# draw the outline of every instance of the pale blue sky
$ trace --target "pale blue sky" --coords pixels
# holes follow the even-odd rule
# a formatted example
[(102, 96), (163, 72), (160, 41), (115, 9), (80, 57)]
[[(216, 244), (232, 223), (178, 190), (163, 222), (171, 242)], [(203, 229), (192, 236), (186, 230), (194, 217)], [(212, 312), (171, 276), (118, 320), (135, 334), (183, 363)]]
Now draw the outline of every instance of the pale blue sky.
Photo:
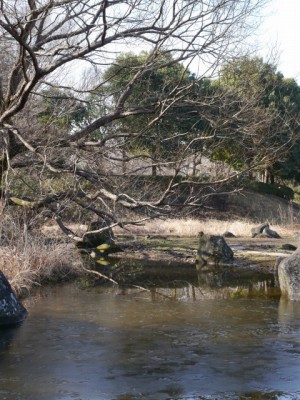
[(279, 57), (278, 64), (278, 70), (282, 72), (286, 78), (295, 78), (299, 84), (300, 82), (300, 0), (271, 0), (269, 6), (265, 9), (263, 21), (257, 38), (260, 46), (263, 46), (261, 53), (264, 57), (268, 55), (275, 45), (277, 48)]

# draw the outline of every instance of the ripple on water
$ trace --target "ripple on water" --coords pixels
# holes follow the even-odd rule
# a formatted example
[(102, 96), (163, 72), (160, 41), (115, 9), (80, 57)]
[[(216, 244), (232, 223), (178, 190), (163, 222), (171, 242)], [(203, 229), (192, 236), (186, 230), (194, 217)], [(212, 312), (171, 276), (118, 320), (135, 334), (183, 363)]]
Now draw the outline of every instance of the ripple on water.
[(110, 289), (84, 291), (73, 286), (54, 290), (31, 305), (29, 316), (23, 325), (4, 340), (0, 355), (0, 399), (61, 400), (73, 399), (88, 400), (122, 400), (143, 399), (152, 400), (247, 399), (259, 400), (272, 399), (285, 400), (300, 399), (300, 306), (287, 304), (271, 299), (215, 299), (184, 302), (139, 296), (125, 295), (120, 296)]

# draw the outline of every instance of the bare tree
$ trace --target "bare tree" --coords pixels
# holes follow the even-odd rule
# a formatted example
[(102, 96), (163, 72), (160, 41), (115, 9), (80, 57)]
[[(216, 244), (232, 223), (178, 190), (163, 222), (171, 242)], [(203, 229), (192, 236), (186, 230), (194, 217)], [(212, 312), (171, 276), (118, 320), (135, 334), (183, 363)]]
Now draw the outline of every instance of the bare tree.
[[(197, 101), (196, 116), (209, 122), (203, 131), (171, 132), (171, 136), (160, 139), (171, 142), (176, 137), (180, 146), (175, 149), (173, 160), (152, 159), (150, 164), (168, 171), (162, 185), (153, 189), (145, 177), (149, 155), (141, 148), (138, 154), (128, 152), (128, 143), (148, 134), (150, 128), (159, 124), (167, 114), (186, 106), (192, 104), (191, 93), (201, 79), (213, 76), (222, 62), (235, 52), (247, 36), (255, 15), (264, 4), (265, 0), (214, 0), (209, 2), (200, 0), (105, 0), (98, 2), (91, 0), (30, 0), (24, 1), (0, 0), (0, 47), (7, 49), (1, 62), (5, 64), (0, 73), (0, 113), (1, 151), (0, 175), (3, 179), (2, 195), (7, 197), (4, 181), (9, 182), (9, 174), (21, 167), (31, 168), (30, 176), (38, 182), (49, 180), (53, 175), (64, 181), (64, 187), (36, 184), (32, 186), (22, 178), (32, 196), (29, 204), (39, 207), (48, 206), (55, 215), (68, 208), (70, 200), (113, 224), (124, 223), (124, 213), (118, 214), (118, 206), (135, 211), (146, 208), (150, 215), (184, 205), (199, 205), (202, 201), (192, 188), (188, 188), (189, 180), (178, 181), (178, 175), (189, 156), (194, 155), (200, 142), (202, 151), (215, 136), (219, 122), (217, 111), (223, 99), (214, 100), (209, 94)], [(169, 67), (180, 62), (187, 68), (196, 65), (200, 72), (190, 83), (179, 77), (170, 90), (146, 102), (132, 103), (131, 96), (136, 86), (151, 71)], [(43, 124), (40, 119), (43, 97), (59, 97), (64, 96), (73, 99), (74, 108), (79, 103), (87, 107), (93, 107), (95, 90), (102, 95), (97, 100), (99, 113), (82, 119), (80, 124), (62, 128), (50, 120)], [(104, 70), (113, 64), (118, 52), (137, 49), (146, 50), (147, 57), (131, 71), (130, 79), (119, 91), (108, 92)], [(149, 115), (145, 127), (137, 132), (122, 132), (117, 122), (141, 115)], [(97, 80), (87, 79), (82, 90), (83, 70), (90, 65), (97, 71)], [(55, 95), (49, 95), (49, 87), (58, 90)], [(162, 53), (171, 57), (161, 58)], [(160, 140), (157, 135), (152, 140)]]

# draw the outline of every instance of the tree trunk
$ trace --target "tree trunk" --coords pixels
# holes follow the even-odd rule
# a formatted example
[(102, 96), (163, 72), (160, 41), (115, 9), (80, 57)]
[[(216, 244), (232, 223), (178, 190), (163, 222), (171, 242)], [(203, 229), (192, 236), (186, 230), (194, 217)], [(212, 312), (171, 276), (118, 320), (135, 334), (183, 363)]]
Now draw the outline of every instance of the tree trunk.
[(273, 171), (274, 170), (270, 167), (268, 167), (265, 172), (266, 179), (266, 183), (270, 184), (274, 184), (275, 182), (275, 177)]
[(152, 176), (157, 176), (157, 165), (156, 164), (152, 164)]

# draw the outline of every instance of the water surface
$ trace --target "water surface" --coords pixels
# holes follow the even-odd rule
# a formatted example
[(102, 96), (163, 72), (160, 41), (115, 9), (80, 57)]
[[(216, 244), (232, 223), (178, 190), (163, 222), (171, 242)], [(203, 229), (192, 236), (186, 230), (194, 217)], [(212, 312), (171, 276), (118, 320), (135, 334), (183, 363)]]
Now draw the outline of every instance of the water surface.
[(283, 301), (272, 292), (269, 281), (257, 281), (237, 287), (220, 284), (220, 279), (200, 279), (201, 287), (179, 279), (169, 287), (150, 287), (146, 291), (139, 288), (105, 287), (83, 288), (75, 284), (44, 289), (28, 302), (29, 317), (19, 328), (0, 331), (0, 399), (57, 400), (122, 400), (145, 399), (157, 400), (170, 399), (300, 399), (300, 304)]

